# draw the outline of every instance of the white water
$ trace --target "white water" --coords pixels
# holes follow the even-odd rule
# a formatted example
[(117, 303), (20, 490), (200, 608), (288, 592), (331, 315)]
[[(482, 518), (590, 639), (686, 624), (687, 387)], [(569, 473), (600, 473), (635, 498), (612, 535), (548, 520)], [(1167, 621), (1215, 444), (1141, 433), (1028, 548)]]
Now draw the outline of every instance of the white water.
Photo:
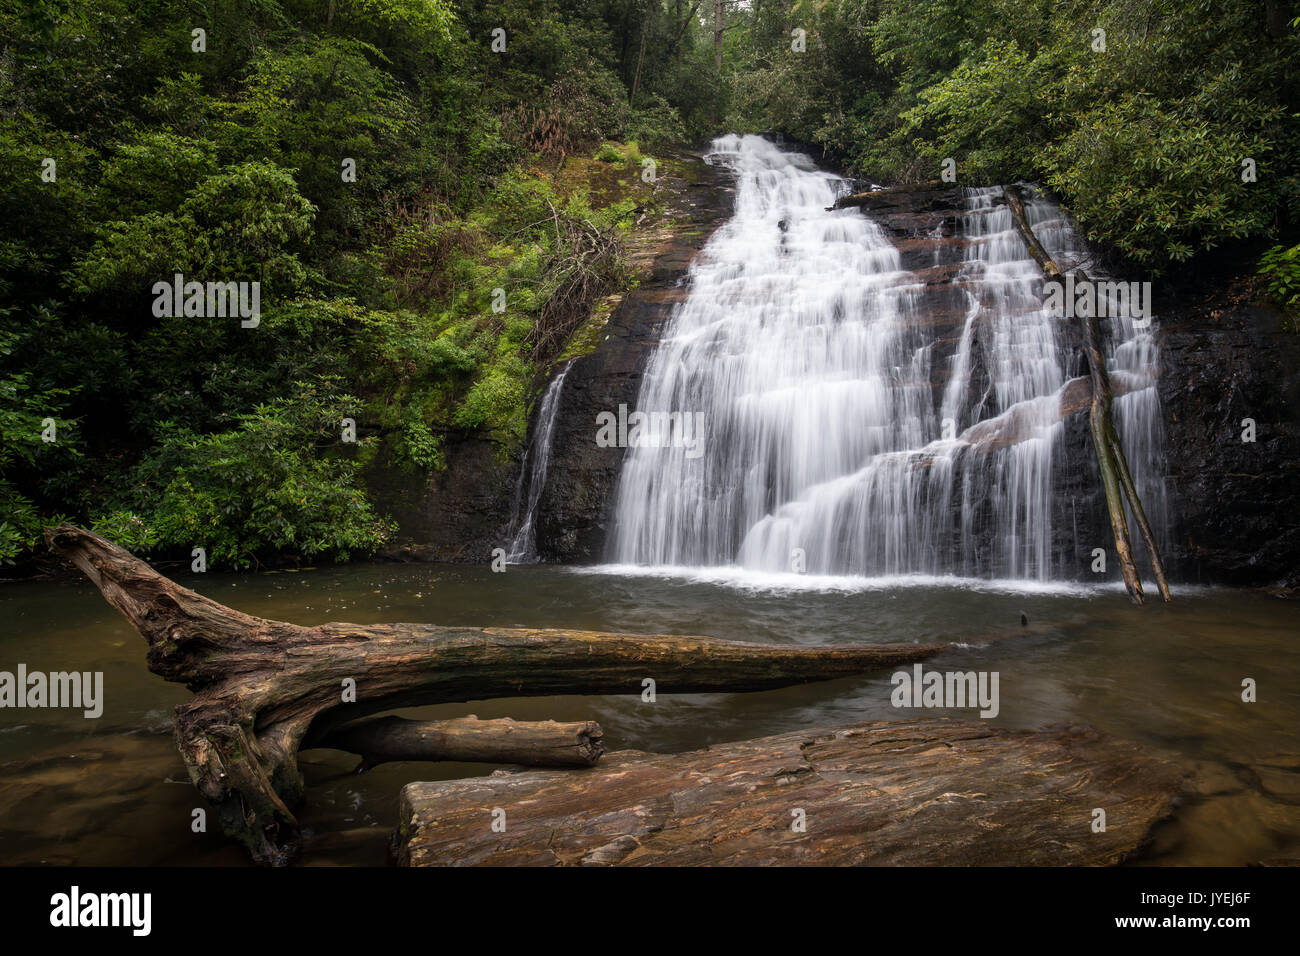
[[(538, 410), (533, 438), (523, 458), (513, 501), (511, 523), (513, 535), (506, 559), (507, 563), (522, 563), (536, 559), (536, 536), (535, 519), (552, 455), (552, 442), (555, 423), (557, 419), (564, 380), (572, 363), (568, 362), (548, 385)], [(527, 489), (527, 499), (524, 503), (525, 485)]]
[[(711, 239), (690, 271), (690, 295), (675, 313), (645, 371), (637, 410), (704, 413), (703, 456), (670, 446), (629, 448), (619, 487), (610, 559), (624, 565), (741, 568), (769, 573), (871, 576), (922, 574), (1043, 580), (1079, 577), (1079, 552), (1091, 550), (1054, 534), (1052, 480), (1063, 433), (1057, 394), (1079, 368), (1065, 368), (1069, 353), (1057, 336), (1063, 321), (1043, 307), (1041, 274), (1015, 231), (1006, 206), (993, 207), (999, 189), (970, 190), (960, 229), (965, 260), (953, 282), (966, 310), (955, 345), (939, 341), (953, 325), (919, 312), (921, 278), (902, 269), (898, 251), (882, 229), (857, 210), (826, 211), (849, 184), (758, 137), (728, 136), (714, 141), (715, 160), (732, 165), (738, 176), (735, 214)], [(1157, 476), (1161, 443), (1152, 336), (1123, 321), (1111, 368), (1135, 374), (1146, 387), (1116, 400), (1115, 417), (1154, 525), (1163, 529), (1164, 493)], [(1084, 258), (1059, 208), (1036, 198), (1027, 203), (1027, 216), (1049, 251), (1067, 264)], [(991, 450), (974, 443), (999, 431), (1018, 439)]]

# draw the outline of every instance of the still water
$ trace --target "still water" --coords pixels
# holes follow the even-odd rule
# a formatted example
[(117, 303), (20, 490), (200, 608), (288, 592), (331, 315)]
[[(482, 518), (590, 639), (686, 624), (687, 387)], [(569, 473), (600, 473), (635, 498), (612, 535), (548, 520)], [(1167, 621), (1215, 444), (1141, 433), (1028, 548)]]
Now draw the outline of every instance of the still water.
[[(1176, 588), (1174, 605), (1133, 608), (1117, 588), (965, 582), (940, 578), (867, 579), (798, 577), (714, 569), (699, 573), (519, 566), (497, 574), (480, 567), (370, 564), (254, 574), (179, 576), (180, 583), (246, 612), (307, 625), (333, 621), (572, 627), (634, 633), (678, 633), (787, 644), (957, 640), (975, 647), (935, 658), (926, 667), (998, 670), (1002, 705), (994, 725), (1031, 728), (1058, 723), (1084, 724), (1170, 752), (1194, 772), (1189, 793), (1138, 863), (1228, 866), (1300, 856), (1300, 629), (1295, 604), (1252, 591)], [(104, 671), (103, 717), (89, 721), (73, 710), (0, 710), (0, 860), (8, 864), (245, 864), (247, 859), (215, 833), (192, 833), (191, 812), (202, 805), (171, 742), (170, 712), (189, 692), (146, 671), (143, 639), (86, 583), (23, 582), (0, 585), (0, 669)], [(406, 716), (598, 720), (610, 748), (675, 752), (720, 742), (853, 721), (933, 715), (891, 708), (889, 672), (752, 694), (674, 696), (661, 687), (657, 703), (643, 703), (639, 695), (498, 700), (404, 710)], [(402, 784), (490, 773), (491, 765), (396, 763), (354, 776), (355, 757), (331, 750), (303, 754), (309, 801), (299, 815), (309, 833), (300, 862), (305, 865), (384, 865)], [(1241, 702), (1242, 679), (1258, 681), (1258, 702)]]

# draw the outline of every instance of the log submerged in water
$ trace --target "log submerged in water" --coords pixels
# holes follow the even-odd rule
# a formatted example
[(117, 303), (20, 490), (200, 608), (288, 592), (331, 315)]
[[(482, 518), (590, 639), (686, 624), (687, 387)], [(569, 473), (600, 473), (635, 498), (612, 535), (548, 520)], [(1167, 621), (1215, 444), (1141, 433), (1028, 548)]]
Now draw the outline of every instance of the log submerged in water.
[[(782, 734), (673, 756), (615, 751), (593, 769), (569, 772), (501, 771), (480, 779), (408, 784), (403, 790), (392, 850), (401, 865), (1054, 865), (1116, 865), (1146, 844), (1154, 824), (1168, 815), (1185, 777), (1183, 769), (1130, 743), (1079, 727), (1029, 731), (998, 729), (970, 720), (924, 718)], [(1105, 830), (1094, 833), (1095, 809), (1105, 810)]]
[(363, 757), (358, 772), (392, 761), (453, 761), (499, 763), (544, 767), (582, 767), (594, 765), (604, 752), (601, 727), (595, 722), (515, 721), (509, 718), (486, 720), (469, 717), (438, 721), (417, 721), (389, 715), (344, 725), (326, 734), (313, 746), (347, 751)]
[(193, 784), (214, 807), (223, 832), (242, 843), (258, 863), (287, 864), (301, 843), (294, 808), (304, 797), (304, 782), (297, 763), (298, 750), (324, 745), (341, 726), (381, 712), (403, 707), (501, 697), (573, 694), (641, 694), (643, 678), (653, 678), (660, 694), (755, 691), (866, 673), (877, 669), (919, 661), (956, 646), (948, 643), (778, 646), (675, 635), (627, 635), (575, 630), (455, 627), (408, 624), (359, 625), (335, 623), (306, 627), (247, 615), (180, 586), (118, 546), (90, 532), (63, 523), (45, 534), (51, 550), (73, 562), (148, 641), (148, 669), (168, 680), (186, 685), (196, 696), (177, 708), (173, 734)]

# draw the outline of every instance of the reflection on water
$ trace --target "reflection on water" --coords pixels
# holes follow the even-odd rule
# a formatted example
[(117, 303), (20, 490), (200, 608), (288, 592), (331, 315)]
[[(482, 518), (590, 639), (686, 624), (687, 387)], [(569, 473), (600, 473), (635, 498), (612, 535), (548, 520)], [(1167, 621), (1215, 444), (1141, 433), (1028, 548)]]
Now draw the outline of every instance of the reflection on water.
[[(949, 640), (1008, 634), (1008, 639), (936, 659), (927, 667), (999, 670), (1002, 710), (992, 724), (1030, 728), (1065, 722), (1085, 724), (1181, 755), (1196, 772), (1192, 793), (1160, 831), (1144, 863), (1233, 865), (1300, 855), (1300, 664), (1296, 606), (1255, 592), (1181, 589), (1173, 605), (1135, 608), (1115, 589), (1023, 588), (1015, 584), (833, 579), (794, 582), (712, 570), (705, 576), (518, 565), (501, 574), (466, 566), (352, 565), (256, 575), (198, 575), (179, 581), (249, 613), (302, 623), (419, 621), (449, 625), (558, 626), (641, 633), (694, 633), (741, 640), (799, 644)], [(170, 712), (189, 692), (146, 671), (142, 638), (87, 584), (20, 583), (0, 586), (0, 669), (104, 671), (105, 706), (98, 721), (63, 710), (0, 710), (0, 858), (7, 863), (110, 864), (244, 864), (243, 854), (215, 833), (192, 833), (191, 810), (202, 805), (170, 740)], [(458, 716), (600, 721), (610, 747), (676, 752), (718, 742), (852, 721), (917, 716), (890, 707), (888, 671), (869, 676), (753, 694), (676, 696), (661, 683), (656, 704), (642, 703), (638, 684), (625, 696), (502, 700), (410, 709), (403, 714), (431, 718)], [(487, 774), (491, 765), (398, 763), (354, 776), (355, 756), (316, 750), (303, 755), (309, 802), (300, 815), (308, 832), (303, 864), (384, 864), (400, 786), (407, 782)], [(1241, 680), (1258, 680), (1258, 703), (1240, 702)]]

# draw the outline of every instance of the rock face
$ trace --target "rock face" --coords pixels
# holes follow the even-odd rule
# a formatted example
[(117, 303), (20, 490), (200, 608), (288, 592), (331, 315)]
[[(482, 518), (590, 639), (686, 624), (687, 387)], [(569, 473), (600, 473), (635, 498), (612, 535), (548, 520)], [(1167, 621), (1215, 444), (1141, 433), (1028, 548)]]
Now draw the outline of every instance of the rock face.
[[(1249, 304), (1228, 289), (1232, 268), (1158, 284), (1153, 291), (1161, 356), (1158, 389), (1162, 405), (1169, 528), (1160, 545), (1173, 582), (1300, 586), (1300, 335), (1282, 330), (1280, 313)], [(595, 448), (591, 441), (595, 412), (634, 402), (647, 349), (685, 289), (676, 284), (690, 257), (676, 250), (660, 260), (655, 281), (627, 302), (611, 325), (621, 341), (581, 361), (555, 448), (564, 478), (548, 482), (538, 539), (547, 559), (582, 562), (600, 560), (622, 450)], [(965, 210), (962, 190), (955, 185), (933, 184), (876, 193), (863, 210), (885, 229), (900, 251), (903, 265), (923, 282), (919, 309), (935, 327), (937, 341), (931, 359), (936, 408), (941, 401), (949, 359), (957, 347), (966, 307), (965, 295), (951, 283), (964, 257), (957, 226)], [(1054, 469), (1053, 548), (1058, 566), (1078, 568), (1078, 578), (1089, 581), (1092, 548), (1110, 548), (1111, 536), (1086, 414), (1067, 417)], [(988, 390), (991, 381), (982, 348), (972, 349), (972, 397)], [(1071, 375), (1085, 374), (1076, 328), (1064, 329)], [(1245, 417), (1256, 421), (1256, 442), (1241, 441)], [(1145, 567), (1144, 549), (1134, 530), (1134, 544), (1140, 567)]]
[[(1173, 306), (1161, 316), (1161, 399), (1164, 404), (1170, 513), (1177, 519), (1166, 556), (1178, 580), (1200, 583), (1300, 586), (1300, 334), (1281, 330), (1279, 313), (1235, 299), (1232, 293), (1200, 284), (1175, 295)], [(1248, 429), (1247, 418), (1254, 422), (1254, 442), (1242, 440)]]
[[(1183, 770), (1130, 744), (1078, 727), (1029, 732), (989, 728), (976, 721), (941, 718), (867, 723), (767, 737), (668, 757), (627, 751), (610, 754), (594, 769), (551, 772), (499, 771), (486, 778), (406, 785), (402, 792), (394, 848), (400, 865), (1114, 865), (1134, 855), (1146, 842), (1154, 824), (1166, 816), (1183, 784)], [(1092, 832), (1096, 808), (1105, 810), (1105, 832)], [(505, 832), (492, 829), (495, 811), (505, 811)]]
[(489, 562), (493, 548), (507, 546), (506, 531), (519, 464), (501, 461), (493, 442), (471, 437), (447, 442), (446, 469), (427, 475), (395, 463), (379, 461), (367, 472), (367, 486), (379, 512), (392, 516), (398, 525), (398, 540), (383, 556), (399, 560), (426, 560), (460, 562)]
[(612, 311), (599, 348), (575, 361), (566, 376), (553, 438), (553, 455), (539, 508), (537, 538), (539, 557), (548, 561), (591, 563), (602, 560), (615, 488), (626, 449), (598, 447), (595, 442), (597, 414), (608, 411), (617, 415), (620, 403), (634, 410), (643, 369), (675, 305), (685, 298), (687, 266), (712, 233), (730, 215), (731, 181), (728, 171), (706, 164), (699, 156), (687, 156), (675, 164), (665, 186), (671, 210), (667, 225), (633, 239), (632, 264), (643, 278)]
[[(952, 281), (963, 267), (966, 240), (961, 236), (960, 221), (967, 212), (963, 188), (936, 182), (917, 186), (896, 188), (856, 197), (846, 205), (856, 206), (882, 226), (900, 251), (902, 267), (915, 273), (922, 284), (917, 309), (933, 327), (935, 343), (931, 358), (933, 399), (936, 409), (942, 402), (951, 359), (957, 350), (968, 305), (965, 293)], [(1079, 579), (1090, 579), (1091, 549), (1100, 546), (1113, 551), (1112, 536), (1086, 414), (1073, 414), (1064, 419), (1064, 434), (1054, 453), (1052, 535), (1053, 566), (1062, 569), (1075, 568)], [(981, 326), (976, 327), (970, 355), (971, 369), (968, 400), (973, 407), (989, 394), (993, 385)], [(1071, 323), (1059, 331), (1060, 338), (1071, 357), (1066, 365), (1069, 376), (1086, 375), (1079, 330)], [(992, 500), (984, 500), (981, 505), (990, 511), (980, 524), (991, 527)], [(1144, 550), (1134, 530), (1135, 550), (1140, 562), (1145, 562)]]

